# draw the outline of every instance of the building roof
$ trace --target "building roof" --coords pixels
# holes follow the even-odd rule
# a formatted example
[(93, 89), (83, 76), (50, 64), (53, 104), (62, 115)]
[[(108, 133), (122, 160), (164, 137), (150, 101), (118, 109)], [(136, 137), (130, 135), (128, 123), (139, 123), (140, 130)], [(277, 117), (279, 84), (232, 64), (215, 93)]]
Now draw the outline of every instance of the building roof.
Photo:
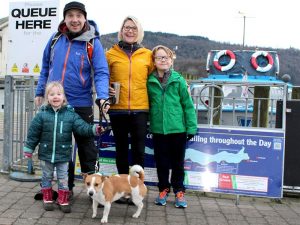
[(0, 18), (0, 30), (3, 28), (8, 26), (8, 17), (2, 17), (4, 18)]

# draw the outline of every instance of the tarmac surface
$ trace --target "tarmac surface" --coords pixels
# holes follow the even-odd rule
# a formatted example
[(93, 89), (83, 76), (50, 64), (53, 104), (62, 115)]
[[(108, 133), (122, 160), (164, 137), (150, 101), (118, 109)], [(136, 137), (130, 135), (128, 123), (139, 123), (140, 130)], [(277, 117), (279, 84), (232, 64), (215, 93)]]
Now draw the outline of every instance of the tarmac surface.
[[(194, 192), (188, 191), (186, 195), (188, 206), (186, 209), (179, 209), (174, 207), (174, 194), (170, 195), (166, 206), (155, 206), (154, 200), (158, 193), (156, 187), (149, 187), (149, 191), (144, 201), (144, 208), (139, 219), (131, 218), (136, 209), (135, 206), (113, 203), (111, 209), (108, 219), (108, 224), (133, 225), (166, 225), (204, 224), (215, 225), (242, 225), (251, 224), (255, 225), (266, 224), (274, 225), (293, 224), (300, 224), (300, 200), (299, 196), (291, 197), (285, 197), (281, 200), (277, 200), (264, 198), (242, 197), (238, 197), (231, 195), (223, 195), (212, 193)], [(83, 182), (77, 180), (74, 190), (75, 194), (72, 203), (72, 212), (68, 214), (62, 213), (55, 205), (55, 210), (48, 212), (43, 209), (42, 201), (37, 201), (33, 198), (36, 192), (40, 189), (39, 182), (21, 182), (10, 179), (8, 175), (0, 174), (0, 224), (3, 225), (40, 225), (44, 224), (51, 225), (61, 224), (68, 225), (99, 225), (102, 216), (103, 208), (98, 208), (97, 218), (92, 219), (92, 211), (91, 202), (86, 193)], [(56, 189), (56, 183), (53, 188)]]

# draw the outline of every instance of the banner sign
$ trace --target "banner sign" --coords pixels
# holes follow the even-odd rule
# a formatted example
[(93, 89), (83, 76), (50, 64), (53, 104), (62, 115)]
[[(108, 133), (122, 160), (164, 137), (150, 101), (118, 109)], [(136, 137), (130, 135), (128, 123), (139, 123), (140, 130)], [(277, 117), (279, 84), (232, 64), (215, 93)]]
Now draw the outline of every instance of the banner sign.
[[(283, 131), (236, 130), (233, 129), (211, 128), (198, 128), (198, 133), (188, 144), (185, 157), (185, 184), (186, 188), (205, 192), (211, 192), (265, 197), (278, 198), (282, 198), (283, 180), (284, 134)], [(112, 130), (102, 136), (96, 138), (97, 145), (99, 149), (100, 161), (100, 172), (106, 175), (117, 174), (117, 170), (115, 164), (115, 147)], [(153, 153), (152, 138), (151, 134), (147, 135), (145, 162), (145, 180), (148, 185), (157, 185), (157, 179)], [(76, 168), (76, 175), (80, 174), (80, 166), (77, 159)]]
[(54, 0), (52, 1), (35, 1), (13, 2), (10, 3), (9, 16), (9, 36), (8, 51), (7, 74), (10, 75), (39, 75), (41, 70), (42, 58), (44, 49), (52, 34), (57, 31), (57, 29), (59, 22), (59, 0)]

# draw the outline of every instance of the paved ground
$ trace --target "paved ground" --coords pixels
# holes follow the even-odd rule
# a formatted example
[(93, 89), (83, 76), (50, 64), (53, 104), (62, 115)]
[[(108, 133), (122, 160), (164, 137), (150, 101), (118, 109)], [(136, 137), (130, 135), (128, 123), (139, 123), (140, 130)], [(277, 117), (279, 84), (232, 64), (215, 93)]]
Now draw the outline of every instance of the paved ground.
[[(281, 202), (264, 198), (239, 197), (239, 204), (236, 204), (236, 196), (188, 192), (187, 197), (189, 206), (185, 209), (178, 209), (174, 207), (174, 195), (170, 196), (167, 206), (156, 206), (153, 202), (157, 194), (156, 188), (150, 186), (150, 190), (144, 202), (145, 206), (139, 219), (130, 218), (135, 210), (135, 206), (122, 205), (113, 203), (109, 219), (109, 224), (144, 225), (144, 224), (155, 225), (174, 224), (178, 225), (191, 224), (206, 224), (221, 225), (232, 224), (236, 225), (253, 224), (253, 225), (266, 224), (275, 225), (280, 224), (300, 224), (300, 198), (283, 198)], [(98, 213), (95, 219), (91, 218), (92, 213), (91, 204), (85, 192), (83, 185), (80, 181), (76, 181), (75, 195), (71, 214), (64, 214), (57, 208), (51, 212), (44, 211), (41, 201), (36, 201), (32, 198), (39, 189), (39, 184), (36, 182), (20, 182), (11, 180), (7, 175), (0, 174), (0, 225), (6, 225), (11, 224), (15, 225), (24, 224), (29, 225), (33, 224), (37, 225), (46, 224), (57, 225), (55, 224), (76, 225), (99, 225), (102, 214), (103, 208), (98, 209)]]

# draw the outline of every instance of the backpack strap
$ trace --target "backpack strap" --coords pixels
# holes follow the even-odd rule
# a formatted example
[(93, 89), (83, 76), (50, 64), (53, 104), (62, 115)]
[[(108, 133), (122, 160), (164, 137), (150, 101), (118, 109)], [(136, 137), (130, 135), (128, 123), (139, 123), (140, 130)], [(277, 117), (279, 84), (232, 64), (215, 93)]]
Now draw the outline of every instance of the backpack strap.
[(86, 42), (86, 48), (87, 52), (90, 65), (91, 65), (92, 58), (94, 45), (94, 39), (90, 39), (89, 42)]
[(54, 47), (54, 46), (62, 34), (59, 30), (53, 37), (51, 43), (51, 52), (52, 50)]

